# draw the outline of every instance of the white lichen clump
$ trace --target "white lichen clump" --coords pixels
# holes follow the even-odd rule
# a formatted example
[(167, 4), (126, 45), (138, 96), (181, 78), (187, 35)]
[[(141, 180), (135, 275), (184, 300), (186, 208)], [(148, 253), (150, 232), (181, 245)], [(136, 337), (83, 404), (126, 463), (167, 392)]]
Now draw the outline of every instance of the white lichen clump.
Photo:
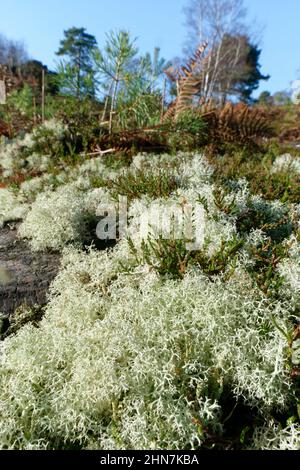
[[(285, 236), (286, 224), (278, 222), (289, 214), (290, 208), (279, 202), (265, 202), (261, 196), (252, 196), (245, 180), (237, 181), (222, 200), (225, 210), (216, 202), (216, 187), (212, 178), (212, 170), (202, 155), (179, 154), (173, 157), (139, 154), (128, 169), (111, 171), (100, 158), (50, 174), (43, 175), (22, 183), (19, 192), (14, 193), (7, 189), (0, 190), (0, 225), (14, 218), (23, 218), (18, 234), (29, 241), (33, 250), (58, 250), (62, 252), (62, 267), (51, 287), (44, 317), (39, 325), (27, 324), (0, 344), (0, 449), (51, 449), (76, 447), (86, 449), (200, 449), (209, 437), (222, 436), (226, 419), (222, 405), (227, 396), (248, 407), (256, 415), (258, 424), (248, 446), (252, 449), (295, 449), (299, 447), (299, 427), (294, 423), (283, 429), (269, 417), (274, 413), (288, 412), (297, 401), (291, 370), (298, 360), (297, 343), (291, 360), (291, 349), (284, 333), (293, 331), (299, 296), (299, 242), (295, 235)], [(144, 259), (139, 234), (141, 219), (149, 217), (153, 232), (158, 232), (165, 213), (170, 207), (179, 211), (200, 204), (203, 208), (202, 227), (193, 213), (190, 226), (203, 230), (202, 257), (210, 264), (221, 259), (227, 243), (243, 243), (228, 268), (209, 277), (200, 263), (187, 266), (182, 279), (158, 275), (156, 265), (162, 260), (154, 252)], [(136, 176), (140, 170), (158, 174), (161, 170), (176, 177), (177, 188), (166, 198), (143, 195), (128, 203), (128, 233), (113, 249), (100, 252), (91, 247), (82, 251), (89, 225), (103, 215), (103, 207), (117, 209), (118, 203), (114, 193), (105, 187), (105, 180), (115, 181), (126, 172)], [(250, 211), (263, 215), (266, 227), (271, 227), (279, 241), (286, 238), (287, 255), (276, 268), (282, 282), (281, 300), (267, 298), (248, 273), (254, 262), (251, 250), (269, 242), (267, 230), (255, 229), (242, 235), (237, 222)], [(53, 123), (47, 125), (59, 138), (65, 130)], [(22, 145), (29, 147), (35, 136), (25, 138)], [(29, 156), (31, 166), (37, 166), (36, 154)], [(39, 164), (48, 166), (48, 159), (41, 159)]]
[(209, 283), (200, 273), (190, 272), (183, 281), (162, 281), (146, 271), (134, 270), (129, 274), (121, 273), (119, 263), (130, 266), (131, 260), (124, 241), (113, 253), (86, 254), (70, 249), (65, 253), (62, 270), (53, 285), (46, 314), (39, 327), (27, 326), (3, 344), (1, 367), (0, 442), (2, 448), (49, 448), (73, 442), (86, 448), (111, 449), (179, 449), (199, 446), (205, 438), (205, 428), (217, 434), (222, 431), (219, 399), (225, 386), (231, 386), (237, 397), (242, 395), (248, 403), (266, 413), (273, 407), (282, 410), (288, 407), (293, 397), (290, 378), (285, 367), (285, 342), (270, 320), (271, 312), (280, 322), (285, 315), (279, 304), (274, 312), (259, 292), (251, 289), (247, 278), (232, 279), (229, 285), (223, 282)]
[(15, 221), (20, 220), (24, 218), (29, 209), (29, 207), (21, 200), (10, 190), (5, 188), (0, 188), (0, 228), (6, 223), (4, 222)]
[(24, 173), (25, 171), (32, 170), (40, 172), (46, 171), (51, 163), (51, 159), (49, 155), (41, 155), (36, 152), (36, 146), (38, 143), (38, 149), (51, 145), (53, 152), (55, 153), (56, 146), (62, 142), (66, 131), (66, 126), (53, 119), (46, 122), (42, 125), (38, 127), (30, 134), (26, 134), (24, 138), (19, 138), (8, 144), (1, 145), (0, 150), (0, 168), (2, 169), (4, 177), (8, 177), (13, 176), (15, 172)]
[(19, 236), (28, 239), (33, 250), (38, 251), (47, 249), (60, 250), (66, 245), (71, 242), (78, 242), (82, 241), (86, 234), (86, 222), (90, 216), (95, 216), (99, 204), (107, 197), (104, 190), (92, 190), (86, 193), (82, 191), (72, 184), (59, 187), (55, 192), (47, 191), (40, 194), (36, 199), (27, 215), (19, 228)]
[(288, 171), (293, 172), (300, 175), (300, 158), (298, 157), (294, 157), (290, 154), (284, 154), (283, 156), (277, 157), (273, 164), (272, 168), (272, 172), (274, 173), (281, 172), (286, 172)]
[(289, 257), (285, 258), (278, 266), (278, 271), (281, 276), (283, 281), (282, 292), (281, 292), (283, 297), (287, 297), (292, 304), (296, 306), (300, 304), (300, 244), (297, 240), (295, 236), (293, 236), (285, 242), (289, 249)]
[(261, 428), (257, 428), (255, 431), (253, 441), (253, 447), (257, 449), (263, 450), (292, 451), (300, 450), (300, 429), (299, 425), (295, 424), (291, 424), (283, 429), (278, 425), (273, 422), (271, 422)]

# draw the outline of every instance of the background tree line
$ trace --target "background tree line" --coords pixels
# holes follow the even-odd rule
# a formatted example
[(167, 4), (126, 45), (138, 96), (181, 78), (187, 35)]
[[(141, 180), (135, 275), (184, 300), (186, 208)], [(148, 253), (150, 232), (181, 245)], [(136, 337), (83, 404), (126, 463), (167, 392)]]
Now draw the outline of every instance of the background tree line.
[[(107, 124), (111, 132), (115, 120), (119, 127), (142, 127), (158, 122), (165, 107), (178, 91), (173, 83), (168, 81), (164, 71), (176, 70), (176, 62), (186, 62), (186, 59), (168, 61), (161, 57), (158, 46), (152, 53), (140, 54), (137, 45), (137, 40), (126, 30), (107, 33), (104, 47), (99, 47), (95, 36), (87, 32), (85, 28), (72, 27), (66, 30), (56, 53), (58, 60), (55, 72), (49, 71), (47, 67), (37, 60), (30, 60), (23, 44), (0, 37), (0, 63), (9, 75), (12, 94), (11, 100), (20, 105), (24, 112), (40, 106), (42, 101), (41, 91), (43, 87), (48, 107), (52, 106), (54, 97), (72, 97), (77, 100), (89, 100), (100, 103), (102, 107), (102, 122)], [(247, 13), (242, 0), (190, 0), (185, 10), (187, 33), (187, 38), (184, 50), (185, 59), (191, 57), (199, 44), (208, 43), (203, 59), (199, 64), (199, 81), (197, 93), (202, 102), (210, 103), (220, 108), (230, 99), (251, 103), (253, 93), (259, 86), (260, 81), (269, 79), (260, 72), (259, 62), (261, 51), (247, 24)], [(43, 75), (46, 83), (41, 83)]]

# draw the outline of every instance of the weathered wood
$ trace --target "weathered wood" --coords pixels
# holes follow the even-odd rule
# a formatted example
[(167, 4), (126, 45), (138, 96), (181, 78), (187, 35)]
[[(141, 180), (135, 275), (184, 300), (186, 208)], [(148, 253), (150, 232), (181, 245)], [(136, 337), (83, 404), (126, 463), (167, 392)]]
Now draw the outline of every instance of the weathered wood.
[(47, 293), (50, 284), (55, 277), (58, 271), (60, 263), (60, 255), (56, 253), (33, 253), (26, 242), (18, 239), (16, 227), (11, 228), (7, 227), (0, 231), (0, 265), (1, 269), (10, 274), (8, 280), (0, 285), (0, 312), (5, 314), (12, 315), (16, 309), (22, 305), (32, 306), (45, 304), (47, 299)]

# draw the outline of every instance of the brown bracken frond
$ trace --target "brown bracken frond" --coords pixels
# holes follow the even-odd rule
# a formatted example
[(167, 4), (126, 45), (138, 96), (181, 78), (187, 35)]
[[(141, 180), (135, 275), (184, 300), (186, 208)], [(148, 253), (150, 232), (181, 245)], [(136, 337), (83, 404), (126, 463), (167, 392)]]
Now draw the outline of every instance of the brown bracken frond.
[(195, 53), (188, 62), (177, 70), (171, 67), (165, 71), (166, 74), (170, 80), (177, 83), (178, 94), (176, 100), (173, 101), (165, 114), (163, 120), (165, 121), (171, 118), (176, 119), (181, 112), (191, 107), (193, 102), (194, 97), (198, 94), (201, 88), (203, 78), (201, 71), (201, 63), (203, 54), (207, 47), (207, 43), (205, 43), (198, 47)]
[(252, 108), (242, 103), (237, 104), (227, 103), (223, 109), (215, 113), (214, 119), (210, 128), (212, 135), (211, 137), (216, 141), (230, 143), (238, 142), (242, 144), (246, 144), (250, 142), (256, 142), (265, 137), (270, 137), (272, 134), (272, 130), (268, 120), (264, 116), (259, 109)]

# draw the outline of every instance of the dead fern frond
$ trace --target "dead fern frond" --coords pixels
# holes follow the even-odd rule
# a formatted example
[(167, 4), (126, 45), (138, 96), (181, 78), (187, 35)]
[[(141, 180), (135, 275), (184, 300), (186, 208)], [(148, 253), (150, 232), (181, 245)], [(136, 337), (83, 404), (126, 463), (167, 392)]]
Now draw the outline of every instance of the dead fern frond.
[(272, 129), (269, 122), (265, 117), (258, 109), (252, 108), (242, 103), (235, 105), (231, 103), (227, 103), (225, 107), (216, 114), (215, 128), (211, 129), (214, 134), (214, 138), (221, 142), (232, 143), (238, 142), (242, 144), (247, 144), (250, 142), (256, 142), (265, 137), (270, 137), (272, 134)]
[(194, 97), (198, 94), (202, 81), (202, 77), (198, 76), (189, 75), (181, 79), (179, 85), (179, 95), (177, 99), (176, 105), (175, 120), (179, 114), (192, 106)]
[(164, 122), (172, 117), (176, 120), (180, 113), (192, 106), (194, 98), (200, 92), (203, 79), (201, 71), (201, 63), (203, 54), (207, 47), (207, 43), (205, 43), (198, 47), (195, 53), (187, 63), (176, 70), (173, 66), (165, 71), (166, 74), (171, 81), (177, 83), (177, 87), (178, 93), (177, 97), (167, 110), (163, 118)]
[(175, 116), (177, 103), (175, 100), (175, 102), (171, 103), (164, 115), (163, 118), (163, 122), (167, 122), (168, 121), (173, 120), (174, 116)]

